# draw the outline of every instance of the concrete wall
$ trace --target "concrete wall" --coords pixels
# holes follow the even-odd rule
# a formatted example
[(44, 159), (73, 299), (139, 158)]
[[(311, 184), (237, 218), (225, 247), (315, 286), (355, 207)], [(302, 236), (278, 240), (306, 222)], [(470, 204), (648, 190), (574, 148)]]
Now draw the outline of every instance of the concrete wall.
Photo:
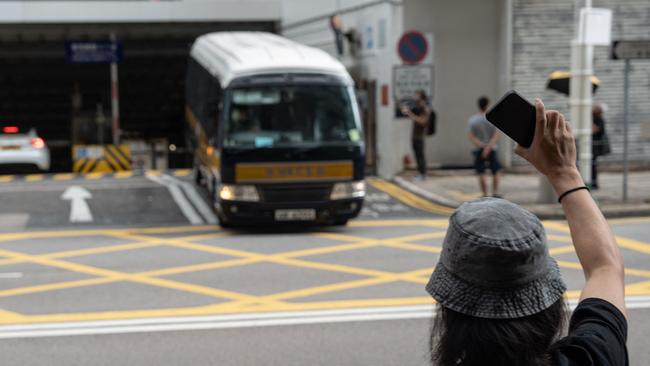
[(438, 115), (438, 133), (433, 137), (428, 139), (426, 152), (429, 162), (438, 165), (471, 165), (470, 152), (472, 148), (467, 136), (467, 119), (477, 111), (476, 102), (479, 96), (485, 95), (494, 100), (500, 95), (499, 58), (504, 50), (499, 47), (500, 29), (502, 23), (501, 0), (407, 0), (404, 7), (404, 30), (413, 29), (433, 33), (435, 40), (434, 73), (434, 106)]
[(178, 22), (201, 21), (238, 21), (279, 20), (281, 12), (281, 0), (218, 0), (138, 1), (10, 1), (0, 1), (0, 23), (82, 23), (105, 22)]
[[(574, 11), (574, 1), (560, 0), (513, 0), (513, 59), (512, 86), (531, 99), (537, 96), (541, 96), (548, 106), (569, 114), (568, 97), (545, 88), (548, 74), (555, 70), (568, 70), (570, 66), (570, 42), (573, 37)], [(612, 154), (602, 160), (621, 161), (623, 148), (623, 61), (609, 59), (609, 47), (597, 46), (594, 55), (594, 73), (603, 81), (593, 100), (605, 102), (609, 107), (609, 111), (605, 114), (606, 126), (612, 147)], [(630, 99), (630, 156), (632, 160), (650, 162), (650, 136), (643, 137), (642, 133), (650, 133), (650, 60), (632, 61)], [(613, 9), (612, 39), (650, 39), (650, 2), (639, 0), (593, 0), (593, 6)], [(514, 161), (519, 164), (520, 159), (515, 156)]]

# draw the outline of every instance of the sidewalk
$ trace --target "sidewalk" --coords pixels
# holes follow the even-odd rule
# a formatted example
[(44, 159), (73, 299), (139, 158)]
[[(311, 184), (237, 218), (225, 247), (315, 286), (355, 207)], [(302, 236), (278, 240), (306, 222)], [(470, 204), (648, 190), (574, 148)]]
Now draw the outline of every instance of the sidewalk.
[[(436, 203), (452, 207), (456, 207), (463, 202), (473, 200), (481, 197), (477, 179), (472, 170), (438, 170), (429, 172), (427, 179), (423, 181), (413, 179), (414, 173), (406, 172), (395, 178), (396, 183), (405, 188)], [(592, 195), (605, 215), (609, 217), (650, 216), (650, 171), (630, 172), (628, 179), (628, 202), (622, 203), (622, 173), (610, 173), (604, 172), (599, 175), (600, 189), (592, 191)], [(504, 198), (523, 206), (543, 219), (563, 219), (563, 213), (559, 204), (541, 204), (537, 202), (540, 180), (539, 175), (531, 173), (506, 173), (501, 176), (500, 193)], [(488, 181), (491, 185), (491, 176)]]

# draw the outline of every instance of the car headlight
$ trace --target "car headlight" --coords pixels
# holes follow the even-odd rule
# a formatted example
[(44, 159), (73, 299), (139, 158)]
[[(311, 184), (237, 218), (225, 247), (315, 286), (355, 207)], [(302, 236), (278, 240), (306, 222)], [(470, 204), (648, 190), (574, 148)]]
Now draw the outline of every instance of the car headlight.
[(220, 199), (224, 200), (235, 201), (243, 201), (256, 202), (260, 200), (259, 195), (255, 186), (251, 185), (222, 185), (219, 190), (219, 195)]
[(365, 185), (365, 181), (356, 181), (352, 182), (336, 183), (333, 188), (329, 199), (335, 200), (339, 199), (360, 198), (364, 197), (366, 192)]

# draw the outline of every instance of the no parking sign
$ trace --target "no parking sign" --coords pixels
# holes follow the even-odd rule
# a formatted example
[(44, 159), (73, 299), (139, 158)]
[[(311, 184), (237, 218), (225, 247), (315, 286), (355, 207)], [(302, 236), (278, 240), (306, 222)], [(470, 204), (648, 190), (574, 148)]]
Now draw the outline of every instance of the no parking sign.
[(426, 36), (422, 33), (417, 31), (410, 31), (403, 34), (398, 43), (398, 53), (400, 57), (405, 64), (419, 64), (428, 56), (430, 46)]

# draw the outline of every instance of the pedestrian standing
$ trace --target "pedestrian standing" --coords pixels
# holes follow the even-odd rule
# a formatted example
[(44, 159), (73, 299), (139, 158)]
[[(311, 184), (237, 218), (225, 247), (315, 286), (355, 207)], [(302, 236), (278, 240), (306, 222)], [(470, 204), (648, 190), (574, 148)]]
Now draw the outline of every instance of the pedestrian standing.
[(487, 180), (485, 176), (486, 164), (488, 164), (492, 173), (492, 196), (497, 198), (501, 197), (499, 193), (499, 182), (501, 166), (498, 160), (496, 152), (497, 147), (496, 145), (500, 135), (495, 126), (490, 123), (485, 116), (489, 103), (489, 99), (483, 95), (478, 100), (479, 113), (472, 116), (468, 121), (469, 127), (469, 139), (476, 146), (473, 151), (474, 163), (474, 168), (478, 177), (480, 188), (484, 197), (488, 196)]
[(568, 323), (568, 336), (561, 338), (565, 323), (566, 305), (563, 297), (566, 287), (556, 261), (550, 257), (544, 227), (537, 217), (519, 206), (502, 199), (486, 198), (462, 204), (452, 215), (439, 260), (426, 287), (427, 292), (438, 302), (430, 339), (431, 363), (437, 366), (492, 366), (515, 365), (538, 366), (628, 366), (629, 362), (626, 345), (627, 327), (624, 290), (625, 286), (623, 260), (616, 240), (609, 225), (591, 196), (575, 164), (576, 152), (575, 140), (569, 125), (558, 111), (546, 111), (539, 98), (536, 102), (536, 129), (531, 148), (516, 147), (515, 152), (527, 160), (542, 174), (546, 176), (558, 195), (570, 229), (573, 246), (582, 266), (585, 279), (579, 302)]
[(606, 134), (605, 127), (605, 122), (603, 118), (604, 110), (604, 106), (600, 103), (595, 103), (592, 108), (592, 154), (591, 177), (590, 189), (599, 189), (598, 182), (597, 160), (599, 156), (603, 156), (610, 153), (609, 141)]
[(417, 178), (423, 181), (426, 177), (427, 166), (424, 152), (425, 146), (424, 140), (427, 132), (427, 128), (432, 111), (428, 105), (426, 93), (422, 90), (417, 90), (415, 98), (415, 105), (411, 108), (405, 105), (401, 107), (401, 112), (412, 120), (412, 133), (411, 138), (413, 151), (416, 158), (417, 168), (419, 174)]

